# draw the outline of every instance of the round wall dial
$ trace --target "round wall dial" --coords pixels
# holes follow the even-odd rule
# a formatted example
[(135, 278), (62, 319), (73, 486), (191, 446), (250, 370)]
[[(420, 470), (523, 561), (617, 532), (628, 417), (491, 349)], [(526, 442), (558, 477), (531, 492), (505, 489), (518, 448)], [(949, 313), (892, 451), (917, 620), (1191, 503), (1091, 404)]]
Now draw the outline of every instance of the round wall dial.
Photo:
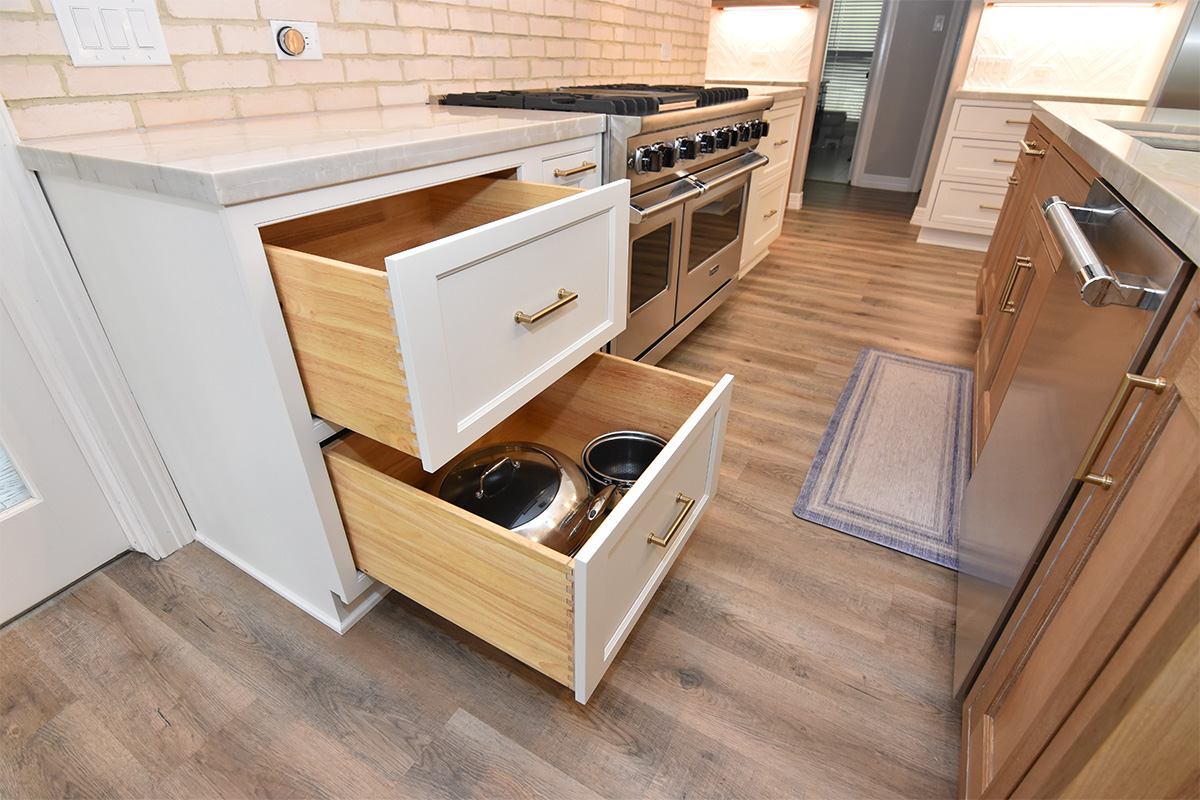
[(292, 56), (298, 56), (302, 54), (306, 47), (306, 41), (304, 35), (294, 27), (286, 26), (279, 29), (277, 35), (277, 39), (280, 49), (285, 53)]

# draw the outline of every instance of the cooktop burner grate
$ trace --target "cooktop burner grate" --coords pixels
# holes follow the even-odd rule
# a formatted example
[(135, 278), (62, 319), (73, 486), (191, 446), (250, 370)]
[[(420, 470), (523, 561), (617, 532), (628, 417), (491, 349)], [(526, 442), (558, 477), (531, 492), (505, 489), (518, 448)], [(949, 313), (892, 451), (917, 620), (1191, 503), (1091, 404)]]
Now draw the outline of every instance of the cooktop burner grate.
[(669, 86), (625, 83), (588, 86), (566, 87), (550, 91), (509, 91), (457, 93), (447, 95), (440, 101), (446, 105), (527, 109), (609, 114), (631, 116), (646, 116), (679, 107), (707, 107), (744, 99), (750, 95), (747, 89), (730, 87)]

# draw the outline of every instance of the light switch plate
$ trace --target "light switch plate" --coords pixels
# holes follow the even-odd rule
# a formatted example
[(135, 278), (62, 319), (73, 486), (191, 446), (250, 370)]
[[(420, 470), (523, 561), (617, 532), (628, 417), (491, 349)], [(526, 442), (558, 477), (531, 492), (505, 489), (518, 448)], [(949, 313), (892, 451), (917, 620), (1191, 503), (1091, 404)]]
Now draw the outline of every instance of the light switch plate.
[(123, 65), (128, 66), (171, 64), (171, 60), (162, 32), (157, 10), (154, 0), (52, 0), (52, 5), (74, 66), (78, 67)]
[[(323, 56), (320, 45), (316, 22), (277, 20), (270, 20), (271, 34), (273, 38), (277, 59), (282, 61), (297, 60), (321, 60)], [(279, 31), (287, 27), (295, 28), (303, 35), (305, 44), (304, 51), (297, 55), (288, 54), (280, 47), (278, 39)]]

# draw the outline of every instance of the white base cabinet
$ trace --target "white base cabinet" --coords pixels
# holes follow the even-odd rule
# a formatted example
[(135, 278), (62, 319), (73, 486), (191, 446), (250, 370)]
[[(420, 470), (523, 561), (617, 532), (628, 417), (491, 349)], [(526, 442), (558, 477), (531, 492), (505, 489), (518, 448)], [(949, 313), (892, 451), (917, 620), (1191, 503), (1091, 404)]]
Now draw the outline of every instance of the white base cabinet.
[(770, 245), (782, 231), (783, 216), (787, 208), (788, 190), (797, 144), (797, 139), (803, 99), (796, 99), (774, 105), (764, 113), (763, 119), (770, 123), (769, 134), (759, 141), (756, 150), (770, 159), (768, 164), (753, 173), (750, 183), (745, 232), (739, 275), (744, 276), (768, 255)]
[(949, 131), (937, 160), (932, 190), (925, 208), (919, 208), (911, 221), (922, 226), (919, 242), (981, 250), (986, 250), (1007, 190), (1007, 182), (1013, 171), (1021, 150), (1021, 137), (1029, 123), (1032, 103), (973, 99), (955, 99), (953, 107)]
[[(344, 632), (386, 593), (388, 583), (575, 689), (581, 703), (590, 695), (715, 492), (732, 379), (714, 385), (593, 352), (625, 327), (628, 273), (628, 182), (598, 186), (599, 135), (520, 149), (225, 207), (47, 174), (40, 177), (98, 314), (197, 529), (197, 538), (335, 630)], [(477, 441), (510, 436), (538, 440), (576, 454), (592, 436), (615, 428), (649, 429), (669, 440), (669, 445), (575, 558), (555, 554), (440, 501), (422, 485), (431, 471)], [(476, 586), (490, 585), (497, 562), (475, 560), (482, 572), (428, 592), (404, 575), (468, 563), (475, 547), (504, 550), (514, 570), (548, 569), (560, 578), (551, 615), (565, 621), (550, 654), (525, 629), (526, 618), (496, 600), (487, 613), (505, 615), (502, 624), (482, 624), (456, 611)], [(361, 519), (391, 515), (389, 552), (424, 541), (436, 554), (376, 557)], [(349, 453), (350, 441), (366, 442), (400, 473)], [(320, 442), (338, 427), (354, 431), (324, 452)], [(667, 549), (646, 542), (673, 527), (677, 533)], [(518, 320), (562, 301), (561, 288), (574, 295), (538, 320)], [(496, 591), (517, 599), (517, 586), (500, 581)], [(677, 494), (696, 500), (682, 517)]]

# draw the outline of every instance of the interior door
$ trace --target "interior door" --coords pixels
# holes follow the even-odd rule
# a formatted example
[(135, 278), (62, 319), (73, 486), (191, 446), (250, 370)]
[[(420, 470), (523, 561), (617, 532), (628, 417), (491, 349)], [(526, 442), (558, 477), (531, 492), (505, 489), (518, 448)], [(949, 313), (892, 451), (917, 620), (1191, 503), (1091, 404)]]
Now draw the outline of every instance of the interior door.
[(5, 305), (0, 301), (0, 447), (5, 452), (0, 455), (0, 623), (8, 621), (129, 548), (129, 542), (30, 355)]

